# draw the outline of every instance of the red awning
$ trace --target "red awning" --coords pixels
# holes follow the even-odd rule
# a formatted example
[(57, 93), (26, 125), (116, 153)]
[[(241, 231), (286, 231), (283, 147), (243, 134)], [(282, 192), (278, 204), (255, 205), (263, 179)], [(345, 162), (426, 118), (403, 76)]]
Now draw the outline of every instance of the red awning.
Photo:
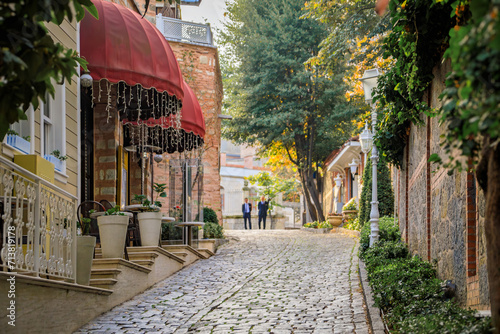
[(110, 2), (98, 0), (92, 0), (99, 13), (99, 20), (87, 13), (81, 23), (81, 56), (89, 62), (88, 67), (91, 75), (95, 80), (106, 79), (111, 82), (116, 83), (122, 81), (131, 86), (139, 84), (146, 88), (154, 88), (159, 92), (165, 91), (170, 95), (176, 96), (180, 101), (184, 97), (181, 72), (175, 56), (166, 39), (154, 25), (136, 13), (125, 7)]
[(184, 89), (185, 95), (181, 112), (181, 127), (187, 132), (192, 132), (204, 139), (205, 131), (205, 122), (202, 110), (198, 100), (195, 94), (189, 85), (184, 81)]

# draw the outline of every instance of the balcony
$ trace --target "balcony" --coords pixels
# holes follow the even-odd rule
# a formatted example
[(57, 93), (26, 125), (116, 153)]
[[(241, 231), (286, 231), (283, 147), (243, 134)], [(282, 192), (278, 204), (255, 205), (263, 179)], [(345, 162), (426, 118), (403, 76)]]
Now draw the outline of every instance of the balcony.
[(76, 218), (77, 198), (47, 181), (12, 162), (0, 156), (0, 220), (1, 252), (0, 271), (29, 275), (29, 276), (59, 280), (74, 283), (76, 274)]
[(156, 26), (165, 37), (167, 40), (207, 46), (214, 46), (212, 33), (209, 25), (199, 24), (180, 20), (162, 16), (163, 15), (157, 15), (156, 20)]

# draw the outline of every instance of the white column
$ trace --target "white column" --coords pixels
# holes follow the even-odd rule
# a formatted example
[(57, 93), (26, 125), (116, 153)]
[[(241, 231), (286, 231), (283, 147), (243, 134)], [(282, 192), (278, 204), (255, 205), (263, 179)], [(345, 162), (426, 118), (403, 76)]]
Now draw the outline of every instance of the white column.
[[(377, 167), (379, 159), (377, 147), (374, 142), (372, 149), (372, 153), (371, 157), (372, 163), (372, 196), (370, 218), (371, 229), (370, 242), (370, 247), (379, 240), (379, 212), (378, 205), (377, 176)], [(375, 136), (376, 130), (377, 114), (373, 105), (372, 106), (372, 132)]]

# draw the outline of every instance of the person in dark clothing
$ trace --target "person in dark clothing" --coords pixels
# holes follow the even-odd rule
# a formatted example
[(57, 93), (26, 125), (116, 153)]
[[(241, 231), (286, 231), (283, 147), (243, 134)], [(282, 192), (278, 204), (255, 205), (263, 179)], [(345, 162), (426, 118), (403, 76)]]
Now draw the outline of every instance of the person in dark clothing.
[(261, 227), (261, 220), (263, 223), (263, 228), (265, 231), (266, 225), (266, 220), (268, 208), (268, 201), (265, 201), (265, 196), (263, 196), (262, 195), (261, 200), (258, 204), (258, 215), (259, 221), (258, 219), (259, 230)]
[(251, 224), (251, 218), (252, 204), (248, 202), (248, 198), (246, 198), (244, 199), (245, 203), (242, 206), (242, 210), (243, 214), (244, 222), (245, 229), (247, 229), (247, 219), (248, 221), (248, 225), (249, 229), (252, 229)]

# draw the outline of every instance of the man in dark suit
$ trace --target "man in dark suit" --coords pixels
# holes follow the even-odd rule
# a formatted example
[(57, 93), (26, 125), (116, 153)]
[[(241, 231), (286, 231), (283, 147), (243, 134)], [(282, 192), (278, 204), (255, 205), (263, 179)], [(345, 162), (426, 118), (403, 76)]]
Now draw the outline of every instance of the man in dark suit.
[(259, 230), (261, 227), (261, 221), (263, 221), (263, 228), (265, 231), (266, 225), (266, 220), (268, 208), (268, 203), (269, 202), (265, 201), (265, 196), (263, 196), (262, 195), (261, 200), (258, 204), (258, 215), (259, 221), (258, 219)]
[(244, 199), (245, 203), (242, 206), (242, 210), (243, 214), (244, 222), (245, 229), (247, 229), (247, 221), (248, 219), (248, 223), (249, 229), (252, 229), (251, 224), (251, 218), (252, 204), (248, 202), (248, 198), (246, 198)]

